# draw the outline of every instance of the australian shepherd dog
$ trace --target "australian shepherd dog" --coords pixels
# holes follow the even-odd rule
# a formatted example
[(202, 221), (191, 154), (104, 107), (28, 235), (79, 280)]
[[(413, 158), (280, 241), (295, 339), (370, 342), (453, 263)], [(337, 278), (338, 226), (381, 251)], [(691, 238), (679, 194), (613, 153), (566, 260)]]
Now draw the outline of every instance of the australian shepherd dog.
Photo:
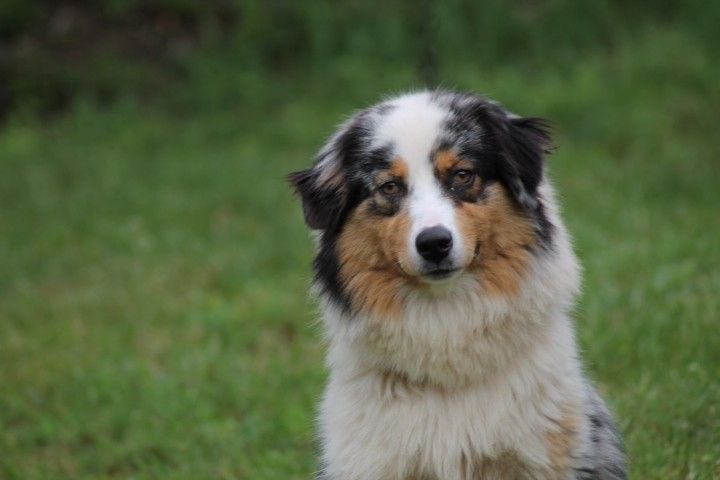
[(496, 103), (475, 95), (438, 90), (401, 95), (359, 112), (343, 123), (320, 151), (313, 166), (288, 177), (302, 202), (306, 224), (316, 232), (315, 286), (328, 345), (329, 379), (318, 415), (322, 453), (320, 480), (619, 479), (626, 478), (625, 457), (620, 439), (608, 409), (583, 372), (570, 313), (580, 285), (579, 268), (551, 186), (544, 173), (544, 158), (552, 146), (546, 121), (514, 115)]

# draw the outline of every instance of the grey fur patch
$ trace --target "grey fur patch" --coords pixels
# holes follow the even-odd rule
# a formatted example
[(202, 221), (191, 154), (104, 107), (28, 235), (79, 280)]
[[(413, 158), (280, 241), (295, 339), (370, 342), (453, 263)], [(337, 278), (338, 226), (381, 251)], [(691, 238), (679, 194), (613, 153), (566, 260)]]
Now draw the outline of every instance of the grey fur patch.
[(588, 435), (585, 443), (575, 460), (574, 475), (574, 480), (627, 480), (627, 461), (621, 438), (610, 412), (600, 396), (592, 386), (587, 385), (586, 404), (584, 410)]

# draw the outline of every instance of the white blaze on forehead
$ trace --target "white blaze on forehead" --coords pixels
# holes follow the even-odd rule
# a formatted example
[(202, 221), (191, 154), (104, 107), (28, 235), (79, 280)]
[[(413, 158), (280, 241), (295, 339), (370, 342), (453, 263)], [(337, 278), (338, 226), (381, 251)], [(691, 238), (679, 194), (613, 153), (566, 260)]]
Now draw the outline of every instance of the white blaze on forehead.
[(431, 155), (437, 146), (437, 142), (449, 113), (446, 109), (433, 102), (429, 93), (419, 93), (400, 97), (390, 103), (391, 109), (377, 121), (373, 142), (374, 147), (392, 146), (393, 155), (402, 159), (408, 166), (408, 185), (409, 191), (408, 206), (412, 222), (408, 247), (416, 258), (415, 239), (419, 232), (428, 227), (440, 225), (451, 231), (454, 245), (453, 251), (459, 253), (460, 239), (456, 225), (452, 201), (445, 196), (435, 174)]
[(391, 144), (394, 148), (394, 153), (410, 164), (421, 162), (424, 166), (430, 162), (429, 156), (448, 113), (445, 109), (434, 103), (428, 93), (418, 93), (400, 97), (390, 103), (391, 109), (381, 117), (376, 125), (374, 143), (380, 146)]

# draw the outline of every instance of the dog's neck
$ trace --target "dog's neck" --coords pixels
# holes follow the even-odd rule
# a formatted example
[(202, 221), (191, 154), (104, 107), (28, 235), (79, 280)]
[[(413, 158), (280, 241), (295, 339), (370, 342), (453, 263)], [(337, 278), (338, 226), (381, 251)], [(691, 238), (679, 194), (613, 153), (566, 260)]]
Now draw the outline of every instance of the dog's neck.
[(553, 352), (570, 357), (575, 356), (575, 344), (571, 322), (565, 312), (567, 302), (559, 302), (556, 294), (553, 302), (546, 302), (536, 297), (510, 299), (484, 296), (471, 288), (472, 279), (460, 279), (456, 289), (444, 296), (408, 295), (406, 305), (400, 317), (386, 318), (359, 313), (350, 317), (335, 308), (324, 308), (326, 328), (330, 343), (329, 363), (333, 366), (345, 366), (354, 369), (343, 374), (356, 375), (366, 372), (382, 376), (390, 375), (402, 380), (403, 384), (449, 388), (460, 388), (469, 384), (488, 381), (524, 359), (531, 360), (535, 352), (550, 345)]

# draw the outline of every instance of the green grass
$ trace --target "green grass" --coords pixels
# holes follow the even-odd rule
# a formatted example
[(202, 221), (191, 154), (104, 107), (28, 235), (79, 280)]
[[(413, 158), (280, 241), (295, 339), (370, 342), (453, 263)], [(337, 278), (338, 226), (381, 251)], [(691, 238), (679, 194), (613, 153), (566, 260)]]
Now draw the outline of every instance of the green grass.
[[(324, 381), (323, 348), (307, 293), (311, 244), (298, 206), (283, 182), (283, 174), (308, 164), (323, 138), (345, 114), (386, 94), (417, 86), (410, 67), (385, 65), (368, 73), (367, 63), (349, 57), (328, 71), (267, 78), (239, 72), (224, 87), (209, 73), (163, 108), (148, 108), (127, 99), (102, 109), (81, 102), (64, 117), (51, 123), (16, 116), (0, 134), (0, 479), (172, 478), (307, 479), (315, 467), (313, 412)], [(717, 135), (720, 65), (693, 35), (669, 27), (652, 30), (610, 50), (596, 51), (562, 67), (524, 63), (483, 67), (466, 62), (443, 69), (444, 86), (481, 90), (521, 113), (547, 116), (555, 121), (559, 148), (548, 163), (585, 268), (585, 291), (577, 311), (579, 335), (588, 369), (612, 405), (626, 439), (634, 479), (705, 479), (720, 476), (720, 186), (720, 143)]]

